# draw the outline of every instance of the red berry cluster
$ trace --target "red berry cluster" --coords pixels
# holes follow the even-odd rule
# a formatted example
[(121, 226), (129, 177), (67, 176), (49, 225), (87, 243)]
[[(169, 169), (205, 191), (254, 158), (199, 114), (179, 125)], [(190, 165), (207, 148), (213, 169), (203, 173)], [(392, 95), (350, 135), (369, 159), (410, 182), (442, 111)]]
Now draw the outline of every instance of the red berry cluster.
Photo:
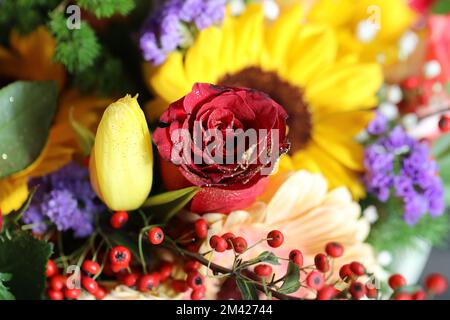
[[(47, 295), (50, 300), (62, 300), (67, 299), (71, 300), (76, 299), (80, 296), (81, 292), (80, 288), (75, 288), (68, 286), (67, 281), (68, 280), (66, 276), (60, 273), (60, 271), (56, 265), (51, 259), (47, 262), (45, 274), (48, 280), (47, 283)], [(81, 276), (81, 284), (83, 288), (97, 299), (103, 299), (107, 292), (104, 288), (98, 285), (98, 283), (90, 276), (95, 276), (99, 274), (101, 268), (99, 264), (91, 260), (85, 260), (82, 265), (82, 270), (85, 274)]]
[[(215, 235), (210, 238), (209, 243), (212, 249), (217, 252), (223, 252), (227, 250), (233, 250), (237, 254), (242, 254), (247, 250), (248, 246), (246, 239), (240, 236), (236, 236), (230, 232), (222, 235), (223, 236)], [(277, 230), (272, 230), (267, 236), (267, 241), (268, 245), (274, 248), (281, 246), (284, 240), (284, 236), (281, 232)]]
[(116, 275), (120, 283), (124, 285), (138, 290), (143, 293), (152, 291), (156, 289), (159, 285), (169, 279), (171, 276), (173, 268), (173, 264), (169, 262), (163, 262), (158, 269), (149, 273), (144, 274), (132, 268), (129, 270), (124, 270), (120, 272)]
[(391, 275), (389, 279), (388, 283), (393, 292), (391, 296), (391, 300), (424, 300), (435, 295), (442, 294), (447, 291), (448, 287), (448, 282), (445, 277), (438, 273), (434, 273), (427, 276), (425, 280), (425, 289), (421, 288), (417, 289), (416, 285), (413, 290), (407, 287), (407, 283), (406, 279), (402, 276), (398, 274)]
[(186, 280), (177, 279), (172, 281), (172, 288), (175, 292), (180, 293), (186, 292), (191, 288), (191, 300), (200, 300), (204, 298), (206, 291), (205, 280), (204, 276), (200, 274), (199, 269), (201, 265), (198, 261), (194, 260), (189, 260), (185, 262), (185, 263), (183, 268), (186, 274)]

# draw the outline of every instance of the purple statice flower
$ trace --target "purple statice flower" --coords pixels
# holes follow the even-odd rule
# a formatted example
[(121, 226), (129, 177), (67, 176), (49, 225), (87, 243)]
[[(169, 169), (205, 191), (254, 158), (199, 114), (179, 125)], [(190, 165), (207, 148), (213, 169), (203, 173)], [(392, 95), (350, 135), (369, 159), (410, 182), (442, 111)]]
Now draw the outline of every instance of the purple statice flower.
[(363, 180), (368, 192), (372, 194), (380, 201), (385, 202), (394, 197), (401, 199), (403, 204), (405, 222), (411, 225), (416, 224), (423, 215), (427, 213), (434, 217), (441, 215), (445, 211), (444, 190), (444, 185), (438, 174), (439, 170), (437, 163), (430, 158), (430, 151), (428, 147), (407, 134), (402, 127), (398, 126), (387, 132), (380, 128), (388, 128), (380, 120), (374, 119), (380, 123), (372, 122), (368, 131), (371, 135), (378, 136), (375, 141), (366, 147), (364, 154), (364, 163), (366, 170)]
[(379, 135), (384, 134), (388, 127), (388, 120), (385, 116), (380, 113), (377, 113), (376, 118), (372, 121), (369, 124), (367, 128), (367, 132), (372, 135)]
[(74, 162), (72, 162), (57, 171), (38, 178), (34, 178), (29, 181), (29, 186), (39, 186), (31, 202), (29, 207), (24, 213), (22, 219), (24, 223), (32, 224), (34, 233), (43, 233), (48, 230), (49, 226), (53, 225), (60, 231), (73, 231), (76, 237), (85, 237), (90, 235), (94, 229), (94, 219), (99, 212), (105, 209), (103, 205), (99, 202), (90, 184), (88, 170)]
[(140, 36), (139, 43), (145, 60), (157, 65), (162, 64), (169, 53), (182, 46), (192, 36), (185, 33), (192, 29), (202, 30), (223, 20), (224, 16), (226, 0), (167, 0), (160, 6), (148, 17), (143, 26)]

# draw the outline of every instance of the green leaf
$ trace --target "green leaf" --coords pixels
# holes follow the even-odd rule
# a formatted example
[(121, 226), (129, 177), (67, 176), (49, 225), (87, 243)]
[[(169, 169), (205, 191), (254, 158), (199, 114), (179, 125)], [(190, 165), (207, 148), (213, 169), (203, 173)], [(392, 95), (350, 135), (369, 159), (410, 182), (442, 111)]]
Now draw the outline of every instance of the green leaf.
[(423, 215), (415, 225), (411, 226), (406, 223), (403, 219), (403, 214), (404, 210), (402, 201), (398, 199), (392, 199), (385, 203), (377, 205), (379, 216), (378, 220), (372, 227), (367, 241), (379, 252), (384, 250), (393, 251), (400, 249), (409, 248), (413, 248), (415, 243), (414, 239), (419, 238), (423, 239), (429, 242), (433, 245), (440, 245), (447, 235), (450, 227), (450, 217), (447, 211), (441, 216), (433, 218), (430, 214)]
[(439, 0), (433, 4), (432, 9), (432, 13), (437, 14), (445, 14), (450, 13), (450, 1), (446, 0)]
[(4, 282), (7, 282), (11, 280), (12, 276), (11, 274), (7, 273), (0, 273), (0, 300), (15, 300), (15, 298), (14, 296), (4, 284)]
[(47, 141), (50, 126), (56, 110), (57, 94), (57, 86), (55, 82), (30, 82), (18, 81), (5, 87), (0, 90), (0, 178), (8, 176), (24, 169), (36, 160), (42, 151)]
[(445, 85), (445, 89), (448, 94), (450, 94), (450, 81), (448, 81)]
[(49, 27), (57, 41), (57, 45), (54, 57), (55, 60), (60, 62), (65, 65), (70, 73), (79, 73), (84, 71), (93, 66), (97, 58), (99, 57), (101, 49), (97, 36), (91, 26), (86, 21), (81, 21), (79, 29), (69, 29), (66, 25), (66, 18), (62, 12), (58, 12), (50, 15)]
[(436, 159), (439, 159), (448, 156), (450, 156), (450, 133), (446, 133), (448, 134), (443, 135), (436, 140), (433, 144), (431, 151), (433, 155)]
[(290, 294), (296, 292), (300, 287), (300, 273), (299, 266), (291, 261), (290, 260), (283, 284), (282, 285), (279, 289), (278, 292), (282, 293), (283, 294)]
[(278, 265), (280, 264), (278, 260), (278, 259), (274, 253), (269, 251), (266, 251), (262, 253), (255, 259), (259, 262), (265, 262), (274, 265)]
[(153, 215), (158, 218), (164, 222), (168, 221), (178, 212), (185, 206), (190, 202), (197, 192), (199, 192), (201, 188), (194, 186), (178, 190), (167, 192), (157, 195), (150, 197), (143, 205), (143, 207), (150, 208)]
[(198, 187), (192, 186), (194, 187), (189, 187), (177, 190), (167, 192), (152, 196), (147, 199), (143, 205), (143, 207), (150, 207), (160, 205), (167, 204), (176, 200), (184, 197), (189, 194), (193, 192), (197, 192), (201, 189)]
[(445, 200), (446, 206), (450, 206), (450, 152), (448, 155), (437, 159), (437, 162), (439, 166), (440, 172), (440, 176), (443, 181), (445, 190)]
[(29, 233), (23, 232), (15, 233), (12, 239), (0, 243), (0, 273), (8, 273), (12, 275), (11, 279), (8, 283), (11, 293), (18, 299), (40, 299), (45, 288), (45, 270), (47, 262), (52, 252), (52, 248), (50, 244), (33, 238)]
[(253, 283), (250, 282), (241, 278), (236, 278), (236, 283), (242, 295), (242, 299), (245, 300), (259, 300), (256, 288)]
[(78, 143), (83, 153), (83, 155), (87, 156), (90, 155), (95, 139), (95, 135), (87, 128), (80, 123), (76, 121), (77, 120), (73, 117), (73, 113), (71, 108), (70, 112), (69, 119), (71, 127), (72, 127), (76, 134)]
[(92, 12), (99, 18), (111, 17), (113, 15), (117, 13), (123, 15), (127, 15), (135, 6), (134, 0), (77, 0), (78, 4), (85, 9)]

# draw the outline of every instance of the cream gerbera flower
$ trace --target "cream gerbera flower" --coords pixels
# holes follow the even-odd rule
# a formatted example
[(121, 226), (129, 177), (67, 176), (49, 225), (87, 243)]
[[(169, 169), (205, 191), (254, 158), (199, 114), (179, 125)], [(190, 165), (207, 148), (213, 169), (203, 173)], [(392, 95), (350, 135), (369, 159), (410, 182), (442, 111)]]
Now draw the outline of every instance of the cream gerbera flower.
[(363, 196), (364, 190), (357, 176), (363, 170), (362, 147), (354, 141), (354, 136), (362, 130), (373, 116), (370, 109), (376, 105), (376, 93), (382, 82), (382, 72), (378, 65), (357, 63), (352, 56), (338, 57), (338, 39), (332, 28), (325, 26), (300, 23), (305, 14), (300, 6), (291, 7), (283, 11), (274, 23), (265, 20), (260, 5), (250, 5), (244, 14), (238, 17), (227, 16), (221, 27), (214, 26), (200, 32), (196, 40), (186, 53), (176, 52), (169, 55), (165, 63), (156, 68), (145, 65), (146, 79), (157, 97), (147, 108), (147, 114), (152, 118), (159, 116), (168, 105), (188, 93), (195, 82), (203, 82), (254, 88), (267, 93), (287, 110), (290, 116), (289, 120), (292, 161), (289, 165), (295, 169), (305, 169), (323, 174), (332, 186), (347, 186), (356, 197)]
[[(209, 236), (229, 232), (244, 237), (250, 245), (265, 237), (269, 231), (276, 229), (283, 232), (285, 240), (280, 248), (271, 248), (264, 242), (243, 255), (244, 259), (254, 258), (260, 253), (267, 250), (274, 252), (277, 256), (287, 258), (291, 249), (300, 249), (304, 255), (305, 261), (304, 265), (312, 265), (316, 254), (323, 252), (326, 244), (331, 241), (341, 242), (345, 248), (345, 254), (340, 258), (336, 260), (334, 276), (343, 264), (358, 261), (364, 264), (369, 270), (378, 274), (382, 272), (375, 259), (372, 247), (364, 242), (369, 232), (369, 223), (361, 215), (361, 210), (359, 204), (354, 202), (348, 190), (344, 188), (329, 190), (326, 180), (320, 174), (313, 174), (303, 170), (294, 172), (284, 173), (273, 176), (268, 190), (252, 207), (244, 211), (235, 211), (227, 215), (211, 213), (201, 216), (210, 223)], [(212, 261), (230, 268), (233, 260), (232, 253), (228, 252), (213, 254)], [(285, 264), (275, 270), (280, 277), (285, 271)], [(209, 245), (205, 242), (201, 251), (210, 250)], [(194, 220), (199, 217), (193, 214), (188, 218)]]

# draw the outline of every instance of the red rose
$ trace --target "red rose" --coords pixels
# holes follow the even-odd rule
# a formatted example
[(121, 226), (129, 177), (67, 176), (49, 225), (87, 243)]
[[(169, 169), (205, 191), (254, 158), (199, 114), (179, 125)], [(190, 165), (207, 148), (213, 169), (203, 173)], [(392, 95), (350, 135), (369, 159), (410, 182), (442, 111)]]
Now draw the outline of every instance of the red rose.
[(243, 88), (223, 87), (200, 83), (194, 85), (192, 91), (186, 96), (171, 104), (166, 112), (161, 116), (160, 123), (153, 136), (162, 160), (161, 169), (165, 185), (170, 190), (193, 185), (202, 187), (190, 203), (190, 210), (197, 213), (214, 212), (228, 213), (233, 210), (242, 209), (251, 204), (264, 191), (267, 181), (267, 177), (281, 154), (287, 152), (289, 145), (286, 141), (286, 122), (287, 114), (284, 109), (265, 94), (254, 90)]

